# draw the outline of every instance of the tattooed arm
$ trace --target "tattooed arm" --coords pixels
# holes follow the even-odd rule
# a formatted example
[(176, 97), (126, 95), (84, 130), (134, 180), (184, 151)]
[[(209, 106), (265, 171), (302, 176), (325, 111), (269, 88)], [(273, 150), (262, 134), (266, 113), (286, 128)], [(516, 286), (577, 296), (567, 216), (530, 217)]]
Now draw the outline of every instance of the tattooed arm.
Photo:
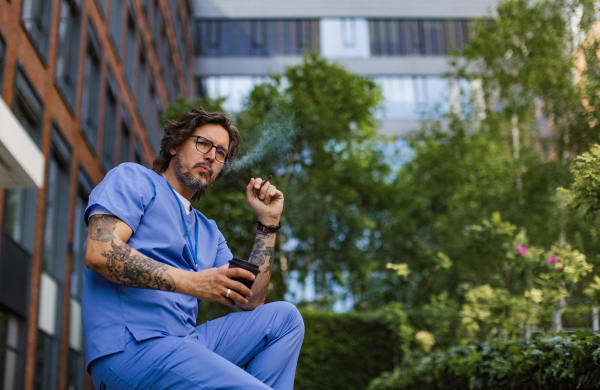
[(85, 258), (85, 264), (91, 270), (112, 281), (126, 286), (177, 292), (205, 300), (218, 302), (231, 306), (236, 302), (240, 304), (247, 304), (248, 300), (238, 294), (230, 294), (229, 299), (225, 297), (228, 287), (249, 297), (253, 294), (243, 284), (230, 279), (234, 277), (255, 278), (250, 272), (236, 268), (230, 270), (218, 269), (213, 268), (198, 272), (185, 271), (165, 264), (147, 257), (131, 247), (127, 243), (133, 232), (129, 226), (117, 217), (110, 215), (94, 215), (89, 219)]
[(274, 250), (276, 233), (257, 233), (254, 244), (253, 250), (248, 261), (259, 266), (260, 271), (256, 278), (252, 287), (252, 297), (247, 300), (250, 301), (246, 304), (235, 303), (237, 307), (243, 310), (251, 310), (264, 303), (269, 284), (274, 257)]
[[(236, 303), (237, 307), (243, 310), (251, 310), (264, 303), (269, 285), (274, 258), (274, 252), (276, 233), (257, 232), (253, 249), (249, 259), (250, 262), (259, 266), (260, 271), (255, 280), (252, 289), (252, 296), (247, 304), (241, 303)], [(270, 226), (278, 225), (283, 208), (284, 198), (282, 192), (278, 190), (270, 183), (263, 184), (263, 180), (259, 178), (252, 178), (246, 189), (246, 194), (247, 202), (256, 214), (259, 221), (265, 225)]]

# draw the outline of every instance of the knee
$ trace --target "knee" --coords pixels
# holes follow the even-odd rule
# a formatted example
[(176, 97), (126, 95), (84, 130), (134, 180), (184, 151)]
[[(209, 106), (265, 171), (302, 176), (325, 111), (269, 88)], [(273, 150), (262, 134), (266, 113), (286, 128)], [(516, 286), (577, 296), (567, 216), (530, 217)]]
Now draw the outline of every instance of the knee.
[(301, 314), (295, 305), (288, 302), (278, 301), (280, 302), (274, 302), (264, 305), (266, 309), (267, 306), (269, 310), (273, 310), (277, 317), (282, 318), (280, 324), (285, 327), (297, 334), (302, 338), (304, 337), (304, 330), (305, 332), (304, 323)]

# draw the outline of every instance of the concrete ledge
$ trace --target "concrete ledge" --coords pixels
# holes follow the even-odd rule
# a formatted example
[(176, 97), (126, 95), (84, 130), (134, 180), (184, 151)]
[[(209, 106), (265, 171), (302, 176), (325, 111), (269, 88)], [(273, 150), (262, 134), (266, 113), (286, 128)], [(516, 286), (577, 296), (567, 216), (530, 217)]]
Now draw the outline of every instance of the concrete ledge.
[[(440, 75), (450, 70), (447, 56), (395, 56), (393, 57), (376, 57), (351, 59), (345, 58), (337, 59), (333, 58), (329, 59), (340, 64), (352, 73), (372, 76), (381, 75)], [(284, 72), (286, 66), (293, 66), (302, 62), (302, 56), (281, 56), (277, 57), (195, 57), (195, 77), (212, 76), (231, 76), (235, 75), (262, 76), (272, 73), (279, 74)]]
[(334, 0), (254, 0), (250, 1), (230, 0), (191, 0), (194, 17), (207, 19), (238, 18), (247, 19), (286, 18), (358, 17), (381, 18), (471, 18), (479, 16), (486, 16), (496, 9), (497, 0), (465, 0), (459, 1), (437, 0), (373, 0), (369, 1), (357, 0), (346, 0), (342, 2)]
[(5, 188), (41, 188), (44, 183), (44, 174), (45, 158), (42, 152), (34, 142), (7, 105), (1, 97), (0, 100), (0, 187)]

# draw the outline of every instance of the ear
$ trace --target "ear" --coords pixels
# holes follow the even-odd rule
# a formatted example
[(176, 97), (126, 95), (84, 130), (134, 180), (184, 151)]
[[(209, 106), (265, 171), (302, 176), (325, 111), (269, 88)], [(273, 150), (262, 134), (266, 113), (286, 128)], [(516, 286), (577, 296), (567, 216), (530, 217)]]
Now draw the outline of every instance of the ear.
[(173, 156), (176, 154), (176, 149), (175, 147), (171, 147), (169, 150), (169, 154)]

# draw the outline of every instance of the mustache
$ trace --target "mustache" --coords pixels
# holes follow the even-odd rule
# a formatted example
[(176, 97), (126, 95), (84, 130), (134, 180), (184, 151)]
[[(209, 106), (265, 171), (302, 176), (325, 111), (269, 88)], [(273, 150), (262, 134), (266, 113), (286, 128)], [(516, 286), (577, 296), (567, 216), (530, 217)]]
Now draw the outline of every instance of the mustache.
[(211, 164), (206, 162), (198, 162), (200, 163), (196, 163), (192, 168), (193, 169), (198, 167), (205, 166), (211, 174), (213, 173), (213, 169)]

